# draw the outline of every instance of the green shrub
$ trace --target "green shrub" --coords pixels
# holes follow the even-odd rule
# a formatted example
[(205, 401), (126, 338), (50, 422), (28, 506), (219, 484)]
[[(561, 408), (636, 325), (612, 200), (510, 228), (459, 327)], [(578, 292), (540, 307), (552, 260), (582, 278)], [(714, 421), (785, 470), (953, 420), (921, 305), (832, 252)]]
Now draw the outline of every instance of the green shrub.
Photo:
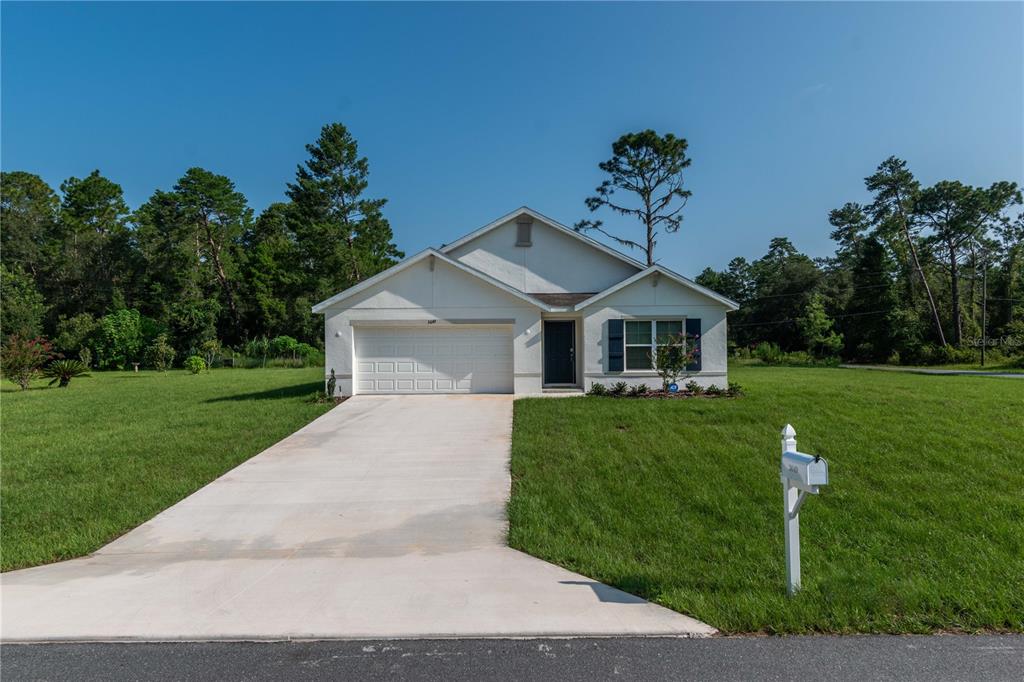
[(296, 359), (297, 351), (299, 344), (296, 339), (286, 335), (282, 335), (269, 340), (269, 354), (274, 357)]
[(597, 382), (593, 382), (588, 392), (588, 395), (595, 396), (604, 396), (608, 394), (608, 389), (604, 384)]
[(726, 393), (730, 396), (735, 397), (742, 396), (744, 393), (743, 389), (741, 385), (735, 382), (728, 382), (728, 387)]
[(165, 334), (159, 334), (151, 345), (147, 347), (145, 355), (147, 364), (160, 372), (164, 372), (172, 367), (176, 351), (170, 344)]
[(649, 391), (648, 385), (641, 383), (630, 387), (626, 393), (631, 397), (641, 397), (647, 395)]
[(621, 396), (625, 394), (628, 389), (628, 384), (624, 381), (618, 381), (611, 386), (607, 391), (609, 395), (616, 396)]
[(753, 352), (753, 357), (760, 360), (766, 364), (780, 364), (783, 356), (783, 353), (777, 343), (761, 342), (755, 348)]
[(92, 359), (92, 351), (87, 347), (82, 347), (78, 353), (79, 358), (86, 367), (91, 367)]
[(705, 394), (711, 396), (719, 396), (723, 394), (723, 390), (715, 384), (712, 384), (705, 389)]
[(61, 389), (68, 387), (70, 382), (73, 378), (90, 376), (88, 373), (88, 367), (79, 360), (71, 359), (59, 359), (51, 362), (43, 371), (43, 376), (51, 379), (48, 385), (53, 386), (56, 382)]
[(185, 367), (193, 374), (198, 374), (207, 369), (206, 361), (200, 356), (196, 355), (192, 355), (185, 360)]
[(691, 380), (685, 384), (685, 390), (694, 395), (701, 395), (704, 391), (703, 387), (695, 380)]
[(918, 357), (912, 359), (915, 364), (935, 365), (940, 364), (977, 364), (980, 360), (980, 352), (972, 348), (959, 348), (949, 345), (937, 347), (926, 343), (919, 348)]
[(777, 363), (778, 364), (790, 366), (813, 366), (819, 364), (828, 364), (830, 358), (817, 359), (807, 351), (794, 351), (787, 353), (783, 353)]

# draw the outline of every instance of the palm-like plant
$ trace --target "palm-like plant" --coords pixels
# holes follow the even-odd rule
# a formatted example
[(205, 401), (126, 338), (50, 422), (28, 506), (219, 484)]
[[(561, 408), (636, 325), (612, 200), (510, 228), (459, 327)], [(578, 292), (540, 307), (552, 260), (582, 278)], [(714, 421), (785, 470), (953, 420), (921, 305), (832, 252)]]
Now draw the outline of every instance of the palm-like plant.
[(47, 365), (43, 371), (43, 376), (52, 380), (47, 384), (51, 386), (57, 383), (59, 387), (63, 388), (67, 387), (72, 379), (77, 377), (90, 376), (88, 372), (88, 368), (83, 362), (73, 359), (62, 359), (53, 361)]

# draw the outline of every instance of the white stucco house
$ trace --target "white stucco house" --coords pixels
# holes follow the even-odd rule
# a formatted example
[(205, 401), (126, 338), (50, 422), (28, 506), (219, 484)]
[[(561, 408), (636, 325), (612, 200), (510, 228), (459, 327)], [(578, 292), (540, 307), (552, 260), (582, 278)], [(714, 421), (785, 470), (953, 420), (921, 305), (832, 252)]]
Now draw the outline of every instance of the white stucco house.
[(612, 384), (619, 381), (656, 387), (660, 381), (652, 368), (651, 353), (660, 336), (682, 332), (699, 337), (700, 360), (689, 368), (695, 380), (724, 387), (727, 382), (726, 312), (738, 309), (734, 302), (659, 265), (647, 266), (524, 206), (439, 249), (430, 248), (312, 307), (325, 317), (326, 373), (335, 370), (337, 395), (376, 393), (501, 393), (530, 394), (588, 388), (593, 383)]

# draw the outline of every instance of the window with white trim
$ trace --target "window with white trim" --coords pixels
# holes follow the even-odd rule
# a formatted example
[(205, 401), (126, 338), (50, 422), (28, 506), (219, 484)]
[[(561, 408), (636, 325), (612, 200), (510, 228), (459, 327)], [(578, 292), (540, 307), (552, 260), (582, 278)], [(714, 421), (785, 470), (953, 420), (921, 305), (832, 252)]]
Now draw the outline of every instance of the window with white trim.
[(625, 370), (654, 370), (655, 349), (659, 345), (667, 345), (683, 334), (684, 324), (683, 320), (625, 320), (624, 324), (625, 360)]

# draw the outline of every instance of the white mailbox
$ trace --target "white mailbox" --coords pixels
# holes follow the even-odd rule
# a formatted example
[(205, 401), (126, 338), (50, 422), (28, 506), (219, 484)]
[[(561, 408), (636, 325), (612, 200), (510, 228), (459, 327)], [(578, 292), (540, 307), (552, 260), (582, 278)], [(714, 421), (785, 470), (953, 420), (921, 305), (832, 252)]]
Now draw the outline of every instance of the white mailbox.
[(828, 468), (827, 461), (818, 456), (795, 452), (783, 452), (781, 466), (781, 475), (798, 487), (808, 492), (817, 493), (817, 486), (828, 484)]
[(780, 465), (780, 474), (784, 495), (786, 566), (788, 594), (792, 595), (799, 590), (801, 581), (800, 564), (799, 512), (808, 494), (819, 494), (819, 486), (828, 484), (828, 463), (819, 456), (800, 453), (797, 449), (795, 431), (791, 425), (787, 424), (782, 431), (782, 453)]

